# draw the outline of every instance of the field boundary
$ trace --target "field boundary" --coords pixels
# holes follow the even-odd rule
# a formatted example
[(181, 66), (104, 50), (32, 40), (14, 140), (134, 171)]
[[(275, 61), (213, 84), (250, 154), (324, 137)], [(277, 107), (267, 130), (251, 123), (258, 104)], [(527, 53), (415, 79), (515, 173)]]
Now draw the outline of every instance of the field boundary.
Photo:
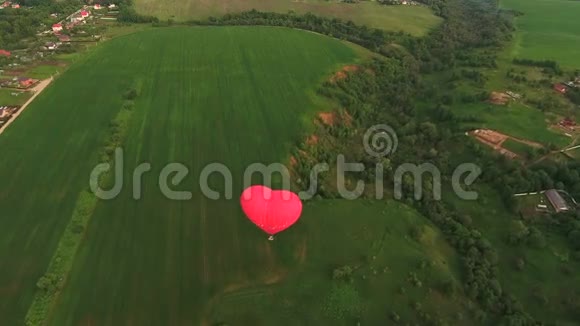
[[(25, 318), (25, 325), (30, 326), (44, 325), (49, 320), (51, 312), (66, 284), (90, 221), (99, 201), (98, 197), (89, 190), (83, 190), (79, 194), (71, 217), (59, 241), (46, 272), (37, 282), (37, 290)], [(128, 123), (131, 118), (134, 102), (139, 93), (137, 89), (131, 87), (123, 96), (125, 102), (111, 123), (111, 129), (108, 136), (105, 140), (100, 153), (100, 160), (112, 164), (114, 151), (109, 149), (120, 146), (126, 136)], [(114, 176), (111, 168), (103, 174), (99, 180), (104, 183), (108, 183)]]

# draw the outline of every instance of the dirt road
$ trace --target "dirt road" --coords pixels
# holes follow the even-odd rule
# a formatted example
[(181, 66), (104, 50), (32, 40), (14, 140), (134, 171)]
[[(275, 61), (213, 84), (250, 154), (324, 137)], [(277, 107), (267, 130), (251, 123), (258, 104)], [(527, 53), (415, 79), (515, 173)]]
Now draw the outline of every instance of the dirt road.
[(32, 88), (33, 95), (27, 102), (23, 104), (19, 111), (13, 115), (9, 121), (5, 123), (1, 128), (0, 126), (0, 134), (2, 134), (7, 127), (14, 121), (18, 118), (18, 117), (37, 96), (53, 81), (53, 77), (50, 78), (45, 80), (42, 80), (39, 84)]

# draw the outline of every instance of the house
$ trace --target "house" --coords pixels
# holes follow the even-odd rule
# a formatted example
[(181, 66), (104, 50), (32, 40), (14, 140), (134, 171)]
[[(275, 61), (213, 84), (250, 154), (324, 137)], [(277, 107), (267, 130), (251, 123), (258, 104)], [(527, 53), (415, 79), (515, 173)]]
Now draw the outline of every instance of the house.
[(58, 16), (58, 14), (57, 13), (54, 13), (50, 14), (50, 17), (53, 18), (57, 18)]
[(6, 1), (0, 5), (1, 8), (5, 8), (10, 7), (11, 3), (11, 2)]
[(58, 45), (56, 43), (52, 42), (48, 42), (45, 44), (45, 48), (49, 50), (54, 50), (58, 48)]
[(567, 92), (567, 87), (565, 85), (558, 83), (559, 84), (555, 84), (553, 87), (554, 90), (562, 94), (566, 94)]
[(93, 6), (94, 10), (98, 10), (102, 9), (102, 6), (100, 4), (96, 4)]
[(12, 7), (14, 9), (19, 9), (20, 7), (20, 5), (18, 4), (13, 4)]
[(11, 52), (6, 50), (0, 49), (0, 56), (9, 57), (11, 56)]
[(82, 10), (80, 13), (80, 14), (82, 18), (86, 18), (89, 17), (90, 13), (88, 11)]
[(76, 24), (74, 23), (78, 23), (84, 20), (84, 18), (80, 15), (75, 15), (71, 17), (71, 23)]
[(32, 79), (27, 77), (21, 77), (17, 79), (17, 80), (21, 88), (28, 88), (32, 86), (35, 82), (36, 81)]
[(58, 23), (57, 24), (53, 24), (52, 26), (52, 30), (55, 32), (59, 32), (63, 30), (63, 28), (62, 24)]
[(116, 8), (116, 5), (114, 4), (110, 4), (108, 7), (108, 9), (112, 9)]
[(569, 209), (568, 205), (564, 199), (558, 191), (554, 189), (550, 189), (545, 192), (545, 195), (552, 206), (556, 212), (557, 213), (568, 211)]

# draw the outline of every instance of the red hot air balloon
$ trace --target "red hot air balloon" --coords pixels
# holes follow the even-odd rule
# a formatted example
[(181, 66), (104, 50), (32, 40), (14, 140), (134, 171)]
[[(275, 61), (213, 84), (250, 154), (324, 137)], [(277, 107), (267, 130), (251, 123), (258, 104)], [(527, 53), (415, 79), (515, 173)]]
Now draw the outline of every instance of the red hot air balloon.
[(265, 232), (270, 235), (269, 240), (273, 240), (273, 235), (286, 229), (295, 224), (301, 215), (302, 207), (302, 203), (299, 197), (295, 193), (285, 190), (273, 190), (267, 187), (258, 185), (247, 188), (242, 194), (240, 200), (242, 209), (248, 218), (257, 226)]

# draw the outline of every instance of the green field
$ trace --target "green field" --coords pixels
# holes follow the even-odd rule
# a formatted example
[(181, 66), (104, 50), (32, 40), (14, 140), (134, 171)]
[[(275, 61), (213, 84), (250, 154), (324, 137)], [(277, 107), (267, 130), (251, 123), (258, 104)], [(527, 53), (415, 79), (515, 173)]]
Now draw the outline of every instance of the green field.
[(189, 0), (185, 1), (173, 0), (158, 1), (152, 0), (135, 0), (135, 7), (139, 13), (156, 16), (162, 19), (172, 18), (180, 20), (203, 19), (213, 16), (221, 16), (227, 13), (233, 13), (255, 9), (262, 11), (285, 13), (292, 11), (299, 13), (312, 13), (323, 16), (351, 20), (355, 23), (390, 31), (403, 31), (417, 36), (423, 35), (433, 28), (442, 20), (433, 14), (429, 8), (421, 6), (383, 6), (373, 1), (366, 1), (354, 4), (343, 3), (338, 1), (312, 0), (295, 1), (291, 0), (271, 0), (267, 1), (255, 0), (231, 0), (217, 1)]
[[(461, 323), (469, 325), (470, 317), (461, 301), (466, 299), (459, 290), (452, 298), (442, 294), (442, 284), (450, 280), (459, 288), (458, 260), (438, 231), (414, 211), (397, 202), (333, 201), (306, 204), (301, 222), (271, 243), (245, 220), (234, 202), (174, 204), (157, 202), (131, 205), (136, 215), (124, 218), (127, 211), (114, 207), (97, 215), (68, 288), (63, 295), (51, 324), (57, 325), (94, 323), (99, 324), (176, 324), (213, 325), (219, 322), (238, 325), (349, 324), (352, 319), (335, 320), (329, 309), (345, 309), (339, 304), (330, 302), (335, 286), (347, 286), (359, 294), (347, 304), (360, 305), (360, 319), (366, 324), (388, 323), (388, 313), (395, 312), (408, 321), (419, 321), (410, 304), (418, 301), (428, 313), (453, 321), (458, 312), (465, 316)], [(333, 268), (346, 265), (354, 267), (353, 285), (331, 280)], [(414, 272), (424, 285), (417, 287), (408, 282), (408, 272)], [(159, 213), (144, 213), (156, 204), (156, 209), (169, 211), (156, 218)], [(420, 238), (416, 241), (407, 235), (414, 229), (419, 229)], [(207, 219), (195, 211), (207, 211)], [(406, 289), (404, 294), (399, 293), (401, 286)], [(150, 222), (143, 226), (140, 220)]]
[(467, 126), (474, 128), (487, 128), (497, 130), (515, 137), (526, 139), (544, 144), (554, 144), (560, 147), (568, 145), (570, 141), (566, 136), (559, 134), (548, 129), (548, 124), (546, 123), (544, 113), (539, 110), (518, 103), (514, 103), (509, 106), (498, 106), (487, 103), (454, 105), (452, 109), (454, 113), (461, 117), (474, 117), (484, 122), (467, 123)]
[(518, 43), (514, 48), (513, 57), (527, 58), (539, 60), (550, 59), (555, 60), (565, 67), (572, 68), (580, 68), (580, 21), (580, 2), (565, 0), (502, 0), (501, 5), (505, 8), (512, 9), (525, 13), (517, 19), (517, 35), (516, 39)]
[[(121, 108), (122, 95), (128, 87), (139, 88), (124, 144), (124, 189), (118, 198), (98, 203), (66, 284), (50, 314), (49, 325), (195, 325), (226, 321), (238, 325), (326, 323), (350, 325), (355, 317), (367, 324), (387, 323), (392, 312), (405, 321), (418, 322), (416, 310), (455, 324), (472, 325), (460, 284), (459, 260), (438, 231), (415, 211), (398, 202), (338, 201), (306, 203), (302, 221), (270, 243), (264, 234), (243, 217), (237, 198), (241, 192), (243, 171), (252, 162), (286, 162), (292, 145), (306, 134), (317, 111), (331, 109), (334, 104), (314, 96), (314, 89), (345, 64), (357, 62), (359, 50), (327, 37), (296, 30), (262, 27), (156, 29), (117, 38), (93, 49), (64, 72), (0, 138), (0, 204), (4, 209), (0, 219), (0, 325), (20, 325), (35, 289), (36, 281), (44, 272), (81, 192), (88, 187), (88, 177), (109, 128), (108, 124)], [(209, 200), (200, 191), (198, 178), (204, 166), (215, 161), (225, 165), (233, 172), (234, 199)], [(159, 190), (159, 170), (172, 161), (186, 165), (191, 173), (175, 189), (193, 191), (193, 199), (184, 201), (167, 200)], [(141, 162), (149, 162), (153, 170), (143, 177), (143, 199), (132, 200), (132, 170)], [(352, 283), (332, 279), (333, 268), (349, 264), (354, 270)], [(342, 296), (345, 292), (357, 305), (357, 311), (350, 311)], [(223, 189), (221, 177), (209, 180), (216, 189)], [(341, 322), (333, 319), (345, 313)]]
[[(313, 97), (313, 89), (344, 64), (355, 62), (355, 50), (338, 41), (314, 34), (278, 28), (178, 28), (159, 30), (118, 38), (92, 50), (86, 57), (80, 58), (39, 97), (0, 138), (0, 206), (3, 210), (0, 219), (0, 325), (16, 325), (24, 316), (35, 290), (35, 283), (44, 272), (81, 191), (87, 188), (89, 172), (95, 164), (110, 122), (122, 105), (121, 94), (131, 85), (140, 84), (142, 95), (137, 103), (126, 148), (126, 162), (133, 165), (140, 161), (150, 161), (157, 172), (168, 162), (185, 162), (192, 171), (186, 188), (197, 189), (195, 176), (203, 165), (215, 161), (227, 163), (238, 178), (241, 167), (251, 162), (286, 159), (290, 144), (300, 136), (314, 111), (328, 108), (318, 106), (326, 103)], [(264, 240), (263, 235), (242, 218), (236, 205), (201, 201), (199, 191), (191, 202), (171, 202), (163, 198), (157, 189), (156, 177), (146, 179), (145, 200), (141, 202), (126, 200), (131, 194), (127, 189), (119, 199), (99, 206), (88, 234), (89, 241), (80, 256), (77, 270), (87, 269), (109, 275), (101, 280), (126, 280), (117, 291), (125, 294), (128, 303), (133, 295), (150, 291), (150, 296), (139, 295), (140, 299), (162, 298), (159, 293), (164, 287), (174, 292), (182, 286), (189, 291), (180, 303), (184, 306), (200, 301), (202, 292), (235, 276), (225, 273), (235, 269), (240, 275), (255, 274), (252, 269), (265, 257), (241, 257), (238, 251), (244, 248), (254, 248)], [(100, 309), (110, 309), (105, 303), (114, 303), (107, 292), (101, 292)], [(138, 284), (143, 291), (135, 292), (131, 290), (135, 284), (129, 280), (148, 282), (153, 288)], [(76, 288), (73, 277), (71, 287), (77, 293), (100, 287)], [(116, 314), (111, 310), (100, 317), (111, 318)], [(144, 312), (155, 306), (144, 305), (137, 310)], [(162, 312), (154, 318), (170, 320)], [(99, 269), (89, 262), (99, 260)], [(187, 247), (176, 246), (183, 239)], [(200, 288), (200, 284), (208, 284), (206, 290)]]
[[(32, 96), (30, 92), (21, 92), (13, 90), (7, 89), (0, 89), (0, 106), (21, 105), (22, 105)], [(11, 95), (14, 93), (18, 94), (18, 96)]]
[(502, 147), (514, 153), (519, 155), (525, 159), (526, 158), (532, 153), (533, 153), (534, 148), (528, 145), (510, 138), (505, 141), (502, 145)]

